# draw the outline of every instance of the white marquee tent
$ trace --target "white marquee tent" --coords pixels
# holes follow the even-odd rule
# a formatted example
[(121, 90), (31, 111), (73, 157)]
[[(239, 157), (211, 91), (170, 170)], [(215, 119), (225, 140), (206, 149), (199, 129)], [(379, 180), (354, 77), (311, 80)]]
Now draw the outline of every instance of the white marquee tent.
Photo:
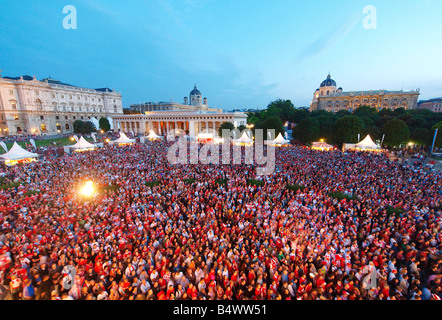
[(274, 145), (285, 145), (290, 143), (290, 141), (283, 138), (282, 134), (281, 133), (273, 140), (267, 141), (267, 144)]
[(40, 156), (36, 153), (33, 153), (28, 151), (24, 149), (19, 145), (15, 142), (14, 143), (10, 150), (6, 153), (0, 156), (5, 162), (6, 165), (11, 166), (9, 165), (14, 165), (23, 162), (29, 162), (34, 161)]
[(120, 132), (120, 137), (117, 139), (109, 142), (113, 144), (123, 145), (127, 144), (131, 144), (135, 143), (135, 139), (131, 139), (126, 136), (124, 132)]
[(234, 144), (239, 145), (248, 145), (253, 144), (254, 140), (248, 137), (247, 133), (245, 131), (242, 136), (238, 139), (234, 139), (233, 142)]
[(381, 151), (382, 150), (380, 146), (373, 142), (370, 136), (371, 135), (367, 135), (365, 139), (360, 142), (354, 145), (357, 150), (364, 150), (369, 151), (377, 150)]
[(75, 145), (69, 146), (70, 149), (77, 152), (86, 151), (92, 150), (97, 148), (98, 147), (94, 144), (92, 144), (85, 140), (83, 136), (81, 136), (77, 143)]
[(146, 137), (150, 140), (154, 140), (162, 138), (162, 137), (157, 135), (153, 130), (150, 130), (150, 132), (148, 136)]

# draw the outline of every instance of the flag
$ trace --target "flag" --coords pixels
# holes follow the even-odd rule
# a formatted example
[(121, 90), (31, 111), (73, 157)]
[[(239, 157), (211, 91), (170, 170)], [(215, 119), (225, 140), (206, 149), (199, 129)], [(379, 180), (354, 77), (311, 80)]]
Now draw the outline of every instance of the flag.
[(95, 133), (91, 133), (92, 139), (93, 137), (94, 142), (96, 142), (96, 137)]
[(6, 152), (7, 154), (8, 150), (8, 149), (5, 143), (4, 142), (0, 142), (0, 144)]
[(385, 136), (385, 134), (383, 134), (382, 141), (381, 142), (381, 146), (382, 146)]
[(360, 142), (360, 134), (358, 134), (358, 142)]
[(35, 139), (30, 139), (30, 142), (35, 149), (37, 149), (36, 144), (34, 140)]
[(433, 153), (434, 148), (437, 136), (438, 130), (436, 127), (435, 132), (432, 145), (431, 149), (431, 153)]
[(288, 140), (288, 132), (285, 132), (285, 139)]
[(77, 136), (75, 135), (74, 134), (74, 138), (78, 143), (79, 140)]
[(267, 133), (267, 139), (270, 140), (272, 139), (271, 134), (271, 133), (269, 130)]

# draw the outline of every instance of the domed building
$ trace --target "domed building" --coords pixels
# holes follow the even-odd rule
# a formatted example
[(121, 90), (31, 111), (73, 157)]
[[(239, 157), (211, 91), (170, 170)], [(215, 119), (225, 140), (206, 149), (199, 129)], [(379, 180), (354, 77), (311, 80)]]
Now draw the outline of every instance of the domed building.
[(327, 78), (321, 83), (319, 88), (316, 89), (310, 107), (310, 111), (323, 110), (334, 112), (345, 110), (352, 112), (360, 106), (364, 105), (374, 107), (379, 110), (384, 108), (391, 109), (401, 108), (408, 109), (416, 108), (419, 94), (419, 89), (406, 92), (402, 91), (374, 90), (350, 91), (344, 93), (342, 87), (337, 87), (336, 81), (332, 79), (330, 74), (328, 74)]
[(208, 104), (208, 100), (206, 97), (202, 98), (202, 94), (195, 84), (193, 90), (190, 92), (189, 97), (184, 97), (183, 103), (173, 102), (175, 101), (165, 102), (148, 102), (140, 104), (134, 104), (130, 106), (131, 111), (136, 112), (142, 113), (156, 111), (199, 111), (218, 112), (222, 109), (210, 108)]

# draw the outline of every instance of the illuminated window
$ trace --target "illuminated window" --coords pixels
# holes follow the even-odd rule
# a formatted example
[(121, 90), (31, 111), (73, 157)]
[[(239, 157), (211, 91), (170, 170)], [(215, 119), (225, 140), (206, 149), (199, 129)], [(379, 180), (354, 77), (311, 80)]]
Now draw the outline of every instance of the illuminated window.
[(14, 118), (14, 120), (19, 120), (19, 116), (17, 115), (15, 115)]
[(46, 126), (43, 122), (40, 127), (41, 127), (41, 130), (42, 132), (46, 132), (47, 130)]

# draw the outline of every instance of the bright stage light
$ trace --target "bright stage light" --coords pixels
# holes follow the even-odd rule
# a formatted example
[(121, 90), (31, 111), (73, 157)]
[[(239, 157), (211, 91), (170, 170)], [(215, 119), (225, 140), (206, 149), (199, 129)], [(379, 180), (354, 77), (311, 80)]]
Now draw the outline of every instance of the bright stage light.
[(95, 192), (94, 188), (93, 183), (92, 181), (87, 181), (85, 186), (81, 189), (80, 193), (84, 196), (90, 197)]

